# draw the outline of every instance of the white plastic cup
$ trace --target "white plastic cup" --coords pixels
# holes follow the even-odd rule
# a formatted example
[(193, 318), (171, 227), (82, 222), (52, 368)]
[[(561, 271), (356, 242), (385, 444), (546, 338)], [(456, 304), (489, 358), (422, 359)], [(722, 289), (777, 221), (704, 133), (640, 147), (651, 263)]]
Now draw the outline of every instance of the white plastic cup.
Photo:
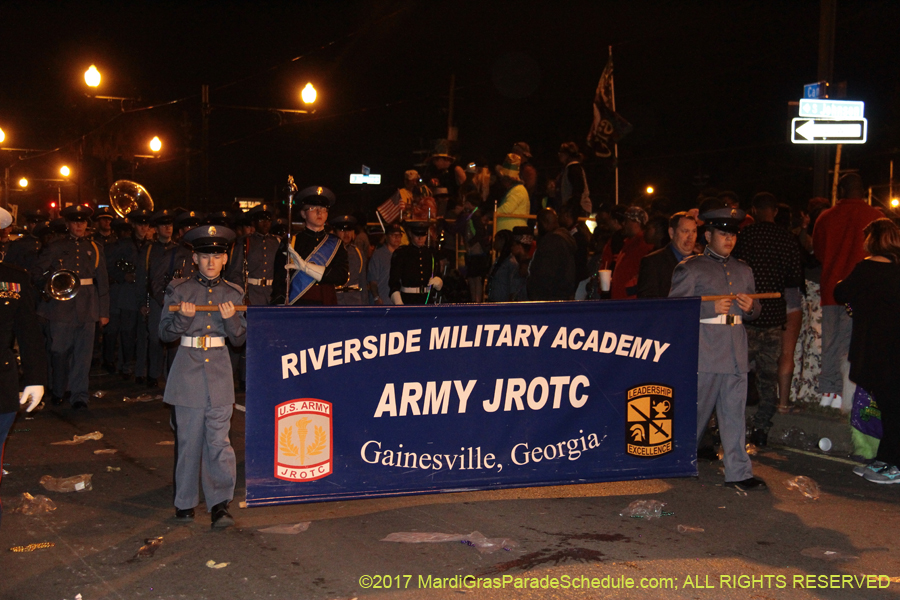
[(605, 292), (610, 291), (611, 275), (611, 270), (599, 270), (600, 289)]
[(832, 448), (832, 442), (828, 437), (824, 437), (819, 440), (818, 445), (819, 449), (825, 452), (829, 452)]

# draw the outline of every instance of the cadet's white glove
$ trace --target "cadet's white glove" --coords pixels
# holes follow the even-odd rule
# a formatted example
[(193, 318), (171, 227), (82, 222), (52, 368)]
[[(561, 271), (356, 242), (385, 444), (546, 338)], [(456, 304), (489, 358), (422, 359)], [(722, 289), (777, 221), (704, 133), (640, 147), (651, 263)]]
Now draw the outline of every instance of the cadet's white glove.
[(289, 260), (285, 266), (285, 268), (289, 270), (296, 269), (301, 271), (314, 278), (317, 282), (321, 281), (326, 267), (313, 264), (303, 259), (290, 245), (288, 248), (288, 254)]
[(403, 301), (402, 300), (400, 291), (396, 291), (391, 294), (391, 299), (395, 306), (396, 305), (403, 305)]
[(30, 386), (26, 386), (23, 391), (20, 398), (20, 404), (24, 406), (24, 405), (28, 404), (26, 408), (26, 412), (31, 412), (39, 403), (44, 393), (44, 387), (40, 385), (32, 385)]
[(428, 286), (434, 287), (437, 291), (442, 289), (443, 282), (441, 278), (436, 276), (431, 278), (428, 282)]

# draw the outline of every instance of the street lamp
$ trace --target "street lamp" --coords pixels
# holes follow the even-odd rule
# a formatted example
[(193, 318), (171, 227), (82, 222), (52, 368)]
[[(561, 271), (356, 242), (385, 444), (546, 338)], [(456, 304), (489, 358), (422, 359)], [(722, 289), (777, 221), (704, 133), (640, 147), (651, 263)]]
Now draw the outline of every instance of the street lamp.
[(60, 169), (60, 174), (64, 177), (69, 177), (71, 172), (69, 168), (70, 167), (63, 165)]
[(894, 208), (900, 207), (900, 199), (896, 198), (892, 198), (890, 202), (891, 207)]
[(302, 101), (306, 104), (310, 104), (314, 103), (317, 97), (317, 93), (315, 89), (311, 83), (307, 83), (303, 89), (301, 93), (301, 97)]
[(651, 186), (647, 186), (645, 191), (647, 195), (652, 195), (654, 192), (654, 188)]
[(162, 145), (161, 141), (158, 136), (154, 136), (152, 140), (149, 143), (150, 150), (156, 153), (160, 152)]
[(23, 177), (18, 181), (18, 185), (22, 188), (27, 188), (27, 187), (29, 183), (28, 179), (24, 177)]
[(1, 128), (0, 130), (0, 143), (2, 143), (5, 139), (5, 134)]
[(92, 64), (89, 68), (84, 74), (84, 78), (87, 85), (95, 88), (99, 86), (101, 79), (101, 75), (97, 69), (95, 65)]

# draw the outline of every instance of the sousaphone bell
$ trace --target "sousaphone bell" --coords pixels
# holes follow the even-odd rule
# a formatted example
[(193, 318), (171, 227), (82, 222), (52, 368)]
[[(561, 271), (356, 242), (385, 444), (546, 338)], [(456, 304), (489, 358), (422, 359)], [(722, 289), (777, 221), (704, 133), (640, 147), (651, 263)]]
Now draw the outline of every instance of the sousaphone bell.
[(153, 213), (154, 205), (151, 195), (144, 186), (135, 182), (127, 180), (117, 180), (112, 185), (109, 190), (110, 205), (113, 209), (120, 217), (124, 218), (131, 212), (137, 210), (146, 210)]

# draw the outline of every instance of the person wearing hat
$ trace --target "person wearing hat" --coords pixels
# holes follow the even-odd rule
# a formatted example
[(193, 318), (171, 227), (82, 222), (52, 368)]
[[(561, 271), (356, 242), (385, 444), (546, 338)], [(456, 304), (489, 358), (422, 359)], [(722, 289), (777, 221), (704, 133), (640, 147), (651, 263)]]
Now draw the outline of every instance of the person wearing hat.
[(110, 246), (116, 242), (118, 238), (112, 227), (113, 222), (117, 216), (113, 209), (108, 206), (104, 206), (96, 211), (92, 217), (95, 226), (95, 230), (92, 235), (92, 239), (106, 247)]
[[(335, 196), (329, 189), (319, 186), (309, 186), (296, 195), (297, 205), (301, 207), (300, 214), (305, 226), (303, 230), (290, 237), (289, 244), (283, 242), (276, 257), (272, 299), (272, 304), (307, 305), (337, 305), (335, 286), (346, 285), (349, 275), (348, 255), (339, 238), (324, 229), (328, 219), (328, 209), (335, 203)], [(288, 282), (287, 271), (293, 272)]]
[[(6, 438), (14, 422), (20, 405), (26, 407), (26, 412), (31, 412), (40, 402), (47, 384), (47, 370), (44, 338), (38, 318), (34, 311), (35, 299), (28, 272), (11, 265), (0, 263), (0, 311), (0, 336), (5, 342), (0, 348), (0, 361), (6, 365), (16, 365), (16, 357), (12, 349), (12, 339), (17, 342), (23, 375), (20, 383), (17, 368), (4, 369), (0, 378), (0, 456), (2, 456)], [(0, 229), (7, 227), (12, 223), (12, 216), (4, 209), (0, 208)], [(19, 384), (24, 384), (21, 400), (19, 396)], [(0, 505), (0, 517), (2, 517), (2, 505)], [(0, 481), (2, 481), (2, 470), (0, 470)]]
[(368, 304), (367, 269), (366, 258), (363, 252), (356, 244), (356, 230), (357, 220), (348, 214), (331, 219), (330, 223), (335, 231), (335, 235), (340, 239), (348, 256), (349, 276), (347, 283), (336, 290), (338, 305), (356, 306)]
[[(173, 280), (166, 289), (163, 313), (159, 326), (159, 337), (164, 342), (179, 342), (180, 349), (169, 373), (163, 401), (171, 406), (171, 424), (176, 436), (174, 482), (175, 518), (190, 521), (199, 502), (199, 490), (201, 481), (207, 508), (214, 529), (235, 524), (227, 506), (233, 499), (236, 480), (236, 457), (229, 438), (230, 424), (234, 402), (233, 372), (225, 338), (235, 347), (244, 345), (246, 337), (245, 313), (234, 310), (244, 297), (242, 289), (221, 276), (227, 261), (228, 246), (236, 239), (233, 231), (221, 225), (202, 225), (186, 233), (183, 241), (193, 248), (191, 256), (197, 272), (191, 277)], [(196, 309), (201, 305), (219, 308), (206, 313)], [(172, 305), (179, 308), (174, 312), (169, 310)]]
[[(612, 270), (612, 274), (610, 286), (610, 299), (633, 299), (637, 297), (637, 289), (641, 260), (655, 248), (644, 239), (644, 227), (648, 220), (648, 215), (643, 209), (637, 206), (630, 206), (625, 209), (622, 218), (622, 226), (621, 233), (622, 244), (621, 248), (617, 253), (613, 254), (613, 242), (615, 238), (611, 238), (604, 248), (601, 263), (604, 269)], [(576, 206), (573, 210), (580, 210)]]
[(404, 174), (403, 184), (395, 193), (376, 209), (379, 217), (386, 224), (392, 224), (398, 222), (412, 204), (413, 198), (413, 191), (419, 183), (420, 178), (419, 173), (415, 170), (406, 170)]
[(510, 153), (515, 154), (521, 157), (520, 170), (520, 177), (529, 195), (530, 201), (530, 214), (536, 214), (539, 209), (544, 207), (539, 205), (541, 200), (537, 185), (538, 177), (537, 169), (533, 165), (533, 158), (531, 153), (529, 144), (525, 142), (516, 142), (512, 147)]
[(389, 281), (390, 297), (394, 305), (415, 304), (423, 305), (434, 301), (436, 293), (442, 289), (443, 281), (438, 275), (440, 268), (439, 260), (432, 249), (426, 244), (429, 226), (428, 222), (410, 222), (407, 227), (410, 244), (399, 248), (392, 254)]
[(40, 224), (47, 222), (47, 215), (39, 209), (34, 211), (26, 211), (25, 216), (25, 233), (19, 238), (10, 243), (3, 262), (25, 269), (34, 277), (40, 274), (34, 272), (35, 263), (42, 247), (40, 239), (35, 233), (35, 228)]
[(520, 171), (521, 159), (519, 155), (513, 154), (507, 154), (503, 164), (496, 167), (497, 172), (501, 179), (501, 183), (507, 191), (497, 207), (497, 230), (511, 230), (515, 227), (527, 226), (527, 219), (523, 217), (500, 217), (505, 214), (529, 215), (530, 203), (528, 194), (520, 177)]
[(80, 284), (74, 298), (67, 300), (52, 298), (40, 303), (37, 313), (48, 321), (52, 373), (51, 402), (56, 405), (61, 404), (68, 391), (70, 404), (75, 410), (87, 408), (89, 399), (88, 382), (96, 324), (104, 326), (109, 322), (109, 289), (105, 255), (98, 243), (85, 237), (88, 222), (93, 212), (88, 206), (78, 204), (64, 208), (60, 213), (65, 220), (68, 232), (66, 236), (52, 242), (40, 254), (36, 263), (38, 272), (43, 274), (37, 282), (42, 288), (51, 274), (62, 269), (72, 271)]
[(174, 211), (167, 209), (154, 212), (150, 221), (157, 230), (157, 238), (147, 246), (141, 259), (145, 281), (139, 281), (147, 291), (148, 298), (142, 312), (146, 312), (147, 327), (148, 335), (146, 385), (152, 389), (158, 386), (158, 380), (162, 373), (162, 366), (167, 348), (160, 340), (158, 332), (164, 298), (164, 288), (154, 292), (153, 274), (163, 269), (166, 253), (177, 245), (174, 239)]
[(206, 224), (219, 225), (230, 228), (233, 220), (232, 215), (227, 211), (215, 211), (207, 214), (202, 221), (202, 224)]
[(103, 367), (111, 374), (118, 372), (118, 355), (117, 344), (121, 350), (122, 372), (127, 375), (132, 372), (130, 365), (135, 360), (134, 374), (138, 383), (143, 383), (146, 376), (146, 363), (141, 364), (136, 361), (138, 353), (145, 361), (146, 350), (137, 351), (139, 346), (146, 346), (148, 337), (145, 324), (140, 318), (141, 308), (146, 307), (147, 294), (145, 265), (142, 258), (150, 245), (147, 236), (150, 226), (150, 211), (141, 208), (127, 214), (126, 219), (131, 228), (131, 235), (121, 237), (117, 242), (106, 249), (107, 266), (110, 288), (110, 321), (103, 334)]
[(558, 178), (557, 187), (561, 206), (569, 204), (576, 208), (576, 215), (583, 216), (589, 215), (592, 211), (592, 203), (585, 173), (581, 163), (582, 156), (576, 142), (565, 142), (560, 147), (558, 154), (559, 161), (564, 167)]
[(459, 188), (466, 180), (466, 173), (460, 165), (454, 164), (457, 158), (450, 154), (450, 142), (441, 139), (427, 160), (427, 165), (423, 177), (424, 182), (433, 189), (440, 187), (446, 188), (451, 198), (458, 197)]
[(271, 301), (275, 262), (281, 240), (271, 232), (274, 209), (270, 204), (259, 204), (248, 211), (247, 216), (252, 224), (253, 233), (238, 239), (234, 246), (233, 252), (225, 276), (246, 291), (246, 303), (253, 305), (269, 305)]
[(394, 305), (391, 297), (389, 279), (390, 281), (391, 259), (393, 254), (402, 244), (405, 235), (402, 227), (397, 223), (386, 227), (383, 244), (374, 251), (368, 265), (367, 271), (368, 289), (374, 305)]
[(747, 264), (731, 256), (740, 226), (745, 216), (742, 210), (727, 208), (721, 200), (714, 199), (704, 203), (700, 218), (705, 222), (707, 246), (703, 253), (685, 258), (675, 269), (669, 297), (694, 297), (708, 295), (729, 295), (725, 300), (701, 301), (697, 401), (697, 441), (698, 445), (713, 411), (715, 410), (724, 453), (725, 485), (744, 491), (766, 489), (766, 483), (753, 476), (752, 465), (745, 446), (745, 414), (747, 390), (748, 355), (747, 336), (742, 320), (753, 320), (761, 314), (760, 301), (747, 295), (755, 293), (755, 284), (752, 270)]

